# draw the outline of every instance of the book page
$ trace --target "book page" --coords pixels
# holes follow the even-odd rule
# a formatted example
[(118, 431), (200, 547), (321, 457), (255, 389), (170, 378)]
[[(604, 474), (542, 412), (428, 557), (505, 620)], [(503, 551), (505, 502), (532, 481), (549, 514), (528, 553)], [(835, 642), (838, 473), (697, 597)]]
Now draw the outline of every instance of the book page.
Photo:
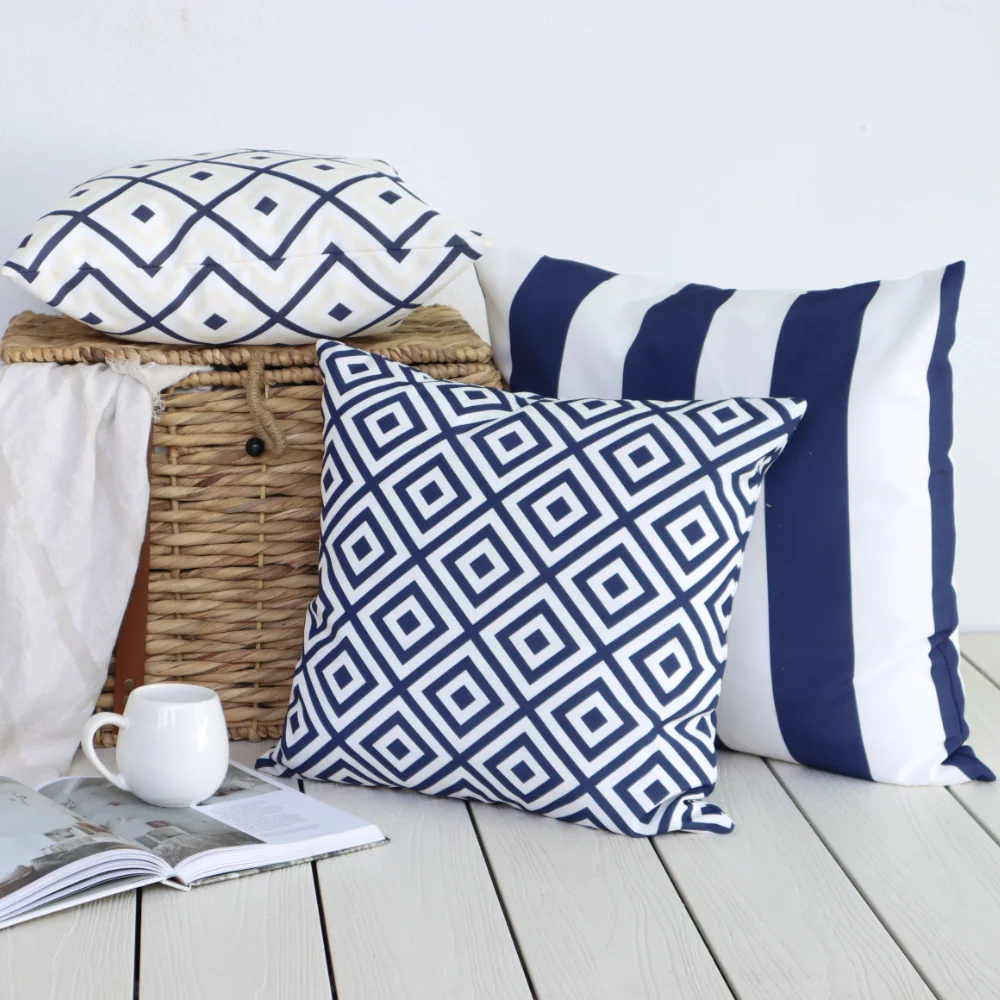
[(368, 827), (368, 823), (238, 765), (231, 764), (225, 781), (216, 794), (195, 808), (200, 812), (254, 836), (271, 846), (297, 843)]
[(121, 878), (113, 878), (98, 885), (74, 892), (38, 906), (26, 908), (10, 919), (0, 919), (0, 930), (42, 916), (115, 894), (161, 882), (162, 875), (128, 875)]
[(41, 794), (77, 813), (91, 822), (105, 827), (120, 838), (157, 856), (173, 868), (186, 859), (206, 851), (262, 844), (260, 840), (248, 833), (228, 825), (199, 808), (167, 808), (150, 805), (98, 777), (57, 779), (41, 788)]
[(0, 901), (41, 880), (54, 876), (66, 866), (108, 851), (119, 851), (128, 846), (105, 827), (73, 813), (62, 805), (14, 780), (0, 777)]
[(266, 860), (294, 859), (304, 846), (323, 839), (326, 851), (354, 846), (356, 842), (372, 843), (384, 839), (378, 830), (366, 821), (352, 816), (259, 773), (232, 762), (218, 791), (202, 804), (187, 808), (164, 808), (151, 805), (97, 777), (76, 777), (57, 779), (38, 788), (41, 794), (164, 861), (177, 874), (180, 865), (201, 854), (245, 848), (279, 848), (278, 859), (264, 851)]

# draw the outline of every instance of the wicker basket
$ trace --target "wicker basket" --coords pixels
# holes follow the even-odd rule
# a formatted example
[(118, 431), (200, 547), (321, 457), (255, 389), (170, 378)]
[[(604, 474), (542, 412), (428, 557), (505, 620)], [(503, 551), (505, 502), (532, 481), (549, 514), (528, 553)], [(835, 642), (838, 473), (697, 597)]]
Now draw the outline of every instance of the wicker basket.
[[(0, 359), (7, 363), (47, 362), (96, 363), (112, 358), (213, 367), (180, 382), (163, 396), (163, 413), (152, 428), (150, 458), (150, 522), (148, 538), (99, 709), (120, 709), (134, 684), (184, 680), (218, 690), (233, 740), (279, 737), (288, 701), (291, 677), (300, 651), (305, 610), (316, 592), (322, 446), (321, 383), (314, 347), (175, 348), (118, 341), (66, 318), (25, 312), (13, 318), (0, 345)], [(449, 306), (421, 307), (388, 333), (353, 338), (351, 344), (418, 368), (433, 376), (494, 387), (502, 385), (489, 348)], [(251, 457), (247, 441), (256, 436), (267, 442), (262, 455)], [(115, 739), (107, 730), (98, 737), (107, 746)]]

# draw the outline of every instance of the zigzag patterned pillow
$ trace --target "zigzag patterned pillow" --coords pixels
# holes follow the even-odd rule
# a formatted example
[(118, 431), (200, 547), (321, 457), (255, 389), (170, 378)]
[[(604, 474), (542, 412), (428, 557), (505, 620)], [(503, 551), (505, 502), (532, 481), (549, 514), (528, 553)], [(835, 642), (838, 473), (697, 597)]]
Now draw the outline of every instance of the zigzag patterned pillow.
[(732, 821), (704, 800), (715, 782), (715, 710), (725, 656), (730, 606), (763, 476), (800, 420), (806, 404), (794, 399), (731, 399), (715, 402), (557, 400), (445, 382), (333, 341), (318, 347), (324, 382), (325, 443), (320, 593), (311, 606), (281, 743), (257, 764), (273, 772), (353, 783), (401, 786), (432, 794), (508, 804), (557, 818), (636, 836), (679, 830), (729, 830)]
[(2, 272), (54, 308), (106, 333), (150, 342), (296, 344), (322, 337), (342, 337), (387, 326), (430, 298), (465, 269), (487, 244), (479, 234), (455, 225), (412, 194), (385, 161), (307, 155), (247, 149), (144, 162), (102, 174), (75, 187), (62, 205), (42, 217), (5, 264)]

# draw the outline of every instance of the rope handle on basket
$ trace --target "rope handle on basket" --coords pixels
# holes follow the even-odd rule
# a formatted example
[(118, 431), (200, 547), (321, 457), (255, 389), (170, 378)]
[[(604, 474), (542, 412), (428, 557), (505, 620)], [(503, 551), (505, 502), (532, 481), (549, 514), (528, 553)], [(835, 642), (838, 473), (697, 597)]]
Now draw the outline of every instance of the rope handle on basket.
[(278, 459), (286, 452), (288, 445), (286, 437), (275, 417), (266, 406), (264, 399), (264, 390), (265, 382), (263, 353), (254, 352), (249, 359), (245, 384), (245, 390), (250, 413), (256, 432), (265, 441), (267, 457)]

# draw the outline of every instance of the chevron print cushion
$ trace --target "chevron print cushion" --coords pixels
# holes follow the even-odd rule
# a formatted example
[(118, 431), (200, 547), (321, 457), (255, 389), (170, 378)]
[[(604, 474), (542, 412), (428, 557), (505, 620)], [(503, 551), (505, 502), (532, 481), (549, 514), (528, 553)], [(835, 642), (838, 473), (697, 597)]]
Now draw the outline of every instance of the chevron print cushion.
[(75, 187), (61, 206), (43, 216), (7, 261), (3, 273), (53, 307), (105, 333), (151, 342), (297, 344), (323, 337), (342, 337), (387, 326), (430, 298), (476, 259), (486, 243), (478, 233), (459, 227), (429, 207), (406, 188), (393, 168), (383, 161), (246, 149), (137, 163), (99, 175)]
[(351, 783), (402, 786), (435, 795), (504, 803), (565, 820), (637, 836), (676, 830), (729, 830), (732, 822), (705, 799), (715, 782), (715, 709), (725, 656), (730, 606), (764, 472), (780, 453), (806, 408), (801, 400), (749, 398), (697, 403), (550, 399), (441, 381), (335, 341), (318, 348), (324, 379), (325, 440), (320, 591), (310, 610), (282, 740), (257, 766), (269, 771)]

